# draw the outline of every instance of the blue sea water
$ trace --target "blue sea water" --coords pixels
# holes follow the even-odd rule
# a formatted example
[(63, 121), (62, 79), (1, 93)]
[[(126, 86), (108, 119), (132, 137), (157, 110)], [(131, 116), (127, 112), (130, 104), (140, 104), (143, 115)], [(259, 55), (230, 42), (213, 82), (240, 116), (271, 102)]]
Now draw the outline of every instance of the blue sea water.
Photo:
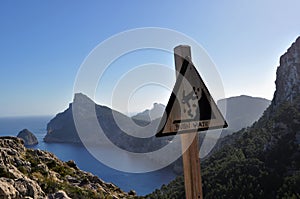
[[(122, 172), (111, 168), (103, 164), (94, 158), (82, 145), (61, 143), (46, 143), (42, 141), (46, 133), (46, 126), (52, 117), (48, 116), (42, 116), (40, 117), (18, 117), (0, 118), (0, 136), (16, 136), (22, 129), (26, 128), (35, 134), (38, 139), (39, 144), (33, 147), (39, 149), (48, 151), (53, 153), (63, 161), (74, 160), (80, 169), (90, 172), (107, 182), (111, 182), (118, 186), (124, 191), (135, 190), (138, 195), (144, 195), (150, 193), (164, 184), (168, 183), (176, 177), (171, 168), (167, 167), (153, 172), (138, 174)], [(123, 161), (125, 156), (127, 162), (129, 162), (134, 158), (127, 155), (119, 154)], [(111, 155), (107, 146), (100, 149), (107, 151), (108, 158)]]

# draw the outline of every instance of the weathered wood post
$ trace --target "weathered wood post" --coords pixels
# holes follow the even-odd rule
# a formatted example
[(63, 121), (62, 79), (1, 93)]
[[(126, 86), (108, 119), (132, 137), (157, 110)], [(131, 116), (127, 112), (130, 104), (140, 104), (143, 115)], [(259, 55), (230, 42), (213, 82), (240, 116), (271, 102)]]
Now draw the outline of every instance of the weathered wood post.
[(181, 138), (184, 175), (186, 198), (189, 199), (203, 199), (199, 152), (198, 131), (205, 131), (211, 129), (226, 128), (228, 125), (217, 106), (205, 84), (193, 63), (191, 59), (191, 50), (190, 46), (184, 45), (176, 46), (174, 50), (176, 74), (177, 76), (175, 84), (159, 126), (156, 137), (181, 134)]
[[(201, 175), (200, 166), (199, 149), (198, 134), (196, 129), (194, 133), (181, 134), (181, 138), (182, 150), (187, 149), (183, 154), (183, 160), (184, 178), (186, 198), (189, 199), (203, 199)], [(191, 59), (191, 50), (190, 46), (184, 45), (180, 45), (174, 48), (175, 63), (176, 71), (180, 72), (184, 60), (187, 56)]]

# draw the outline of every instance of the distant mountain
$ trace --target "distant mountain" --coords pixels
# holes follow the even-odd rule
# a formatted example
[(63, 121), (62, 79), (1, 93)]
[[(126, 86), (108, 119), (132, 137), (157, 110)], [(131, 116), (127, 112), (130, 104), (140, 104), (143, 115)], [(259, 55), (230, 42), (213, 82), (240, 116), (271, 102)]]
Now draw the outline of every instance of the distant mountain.
[(225, 130), (228, 132), (235, 132), (243, 128), (247, 127), (251, 125), (261, 117), (266, 109), (271, 103), (271, 101), (263, 98), (254, 97), (243, 95), (240, 96), (232, 97), (220, 100), (217, 103), (221, 111), (226, 109), (226, 115), (224, 114), (227, 122), (229, 127)]
[[(225, 117), (227, 122), (229, 125), (226, 131), (232, 133), (251, 125), (261, 117), (263, 113), (266, 109), (271, 103), (271, 101), (263, 98), (247, 96), (246, 95), (237, 96), (223, 99), (222, 99), (217, 102), (217, 104), (220, 109)], [(141, 121), (145, 121), (149, 122), (152, 120), (160, 118), (162, 116), (165, 109), (165, 105), (157, 103), (154, 103), (152, 109), (147, 109), (144, 111), (133, 116), (132, 115), (132, 119)], [(225, 113), (224, 109), (226, 111), (226, 115)]]
[[(300, 198), (300, 95), (300, 36), (280, 59), (280, 65), (277, 69), (276, 88), (271, 104), (264, 113), (262, 117), (250, 127), (220, 139), (214, 153), (202, 162), (201, 168), (204, 198), (296, 198)], [(155, 191), (147, 197), (152, 198), (185, 198), (183, 177), (179, 177), (167, 185), (164, 185), (161, 189)]]
[[(160, 120), (157, 119), (150, 123), (146, 121), (139, 121), (139, 126), (129, 117), (119, 112), (104, 106), (98, 105), (85, 95), (80, 93), (76, 93), (73, 101), (65, 111), (56, 115), (47, 125), (47, 133), (43, 140), (46, 142), (59, 142), (80, 143), (83, 141), (93, 144), (101, 144), (104, 142), (99, 137), (99, 133), (91, 122), (93, 121), (93, 111), (96, 115), (96, 120), (101, 126), (103, 132), (110, 140), (112, 142), (119, 147), (128, 151), (135, 152), (148, 152), (156, 150), (167, 144), (169, 140), (172, 140), (172, 137), (162, 139), (158, 139), (154, 136)], [(84, 137), (79, 136), (74, 122), (73, 113), (73, 106), (75, 106), (77, 110), (77, 116), (80, 123), (84, 125)], [(140, 138), (143, 135), (149, 135), (144, 138)], [(140, 127), (144, 127), (141, 133)]]
[[(165, 106), (161, 104), (155, 103), (152, 109), (143, 111), (143, 112), (136, 115), (131, 118), (119, 112), (104, 106), (98, 105), (85, 95), (80, 93), (76, 93), (73, 101), (65, 111), (56, 115), (47, 125), (47, 133), (43, 140), (46, 142), (59, 142), (80, 143), (83, 141), (90, 143), (102, 143), (99, 133), (92, 126), (91, 122), (93, 119), (93, 111), (95, 111), (97, 120), (106, 136), (117, 146), (128, 151), (135, 152), (149, 152), (157, 150), (169, 143), (170, 140), (173, 140), (173, 136), (158, 139), (154, 136), (162, 114), (165, 108)], [(233, 112), (234, 114), (227, 114), (227, 117), (231, 130), (226, 130), (221, 134), (231, 134), (235, 128), (231, 122), (235, 120), (228, 117), (236, 114), (240, 114), (239, 118), (245, 126), (257, 120), (263, 110), (257, 110), (254, 106), (260, 103), (266, 101), (260, 98), (255, 98), (243, 96), (230, 98), (225, 100), (221, 100), (221, 106), (227, 102), (227, 113)], [(77, 107), (81, 123), (84, 123), (85, 128), (84, 137), (79, 137), (74, 121), (73, 114), (73, 108), (74, 104)], [(177, 174), (182, 172), (182, 161), (180, 159), (173, 163), (174, 170)], [(246, 111), (242, 108), (235, 110), (234, 104), (237, 104), (241, 107), (249, 107), (256, 111)], [(202, 152), (206, 153), (210, 150), (210, 146), (208, 143), (206, 147), (202, 148)], [(165, 157), (156, 157), (156, 161), (160, 162), (160, 163), (165, 161)], [(153, 135), (149, 137), (143, 138), (132, 136), (133, 135), (138, 136), (142, 134), (147, 135)], [(207, 137), (206, 142), (216, 143), (214, 138), (208, 139)], [(201, 144), (205, 135), (201, 133), (199, 143)], [(180, 142), (173, 142), (173, 145), (177, 144), (180, 149)], [(235, 125), (240, 127), (240, 124)], [(143, 127), (143, 129), (139, 128), (136, 127)]]
[(147, 109), (144, 111), (133, 116), (132, 115), (132, 119), (137, 120), (145, 121), (149, 122), (156, 119), (161, 118), (163, 114), (165, 109), (165, 105), (158, 103), (154, 103), (152, 109)]

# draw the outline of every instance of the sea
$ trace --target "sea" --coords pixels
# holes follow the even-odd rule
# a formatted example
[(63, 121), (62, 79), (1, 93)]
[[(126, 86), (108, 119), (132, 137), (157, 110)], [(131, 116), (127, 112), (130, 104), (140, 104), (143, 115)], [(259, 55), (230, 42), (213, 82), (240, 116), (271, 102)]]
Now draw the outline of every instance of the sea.
[[(74, 160), (80, 169), (91, 173), (97, 176), (106, 182), (110, 182), (116, 185), (125, 191), (135, 190), (138, 195), (146, 195), (161, 187), (163, 184), (167, 184), (174, 179), (175, 179), (176, 175), (169, 166), (162, 169), (146, 173), (127, 173), (113, 169), (101, 163), (90, 154), (84, 146), (78, 144), (58, 143), (49, 143), (43, 142), (43, 139), (46, 134), (46, 129), (47, 123), (51, 120), (52, 116), (33, 116), (31, 117), (12, 117), (0, 118), (0, 136), (16, 136), (22, 130), (26, 128), (30, 131), (35, 134), (39, 142), (39, 144), (33, 147), (35, 149), (39, 149), (51, 152), (64, 161)], [(119, 154), (120, 158), (123, 162), (125, 157), (127, 162), (133, 161), (137, 161), (136, 158), (129, 155)], [(109, 149), (107, 147), (103, 147), (103, 149), (98, 149), (107, 151), (107, 156), (110, 157)], [(141, 162), (141, 164), (149, 164), (147, 163)]]

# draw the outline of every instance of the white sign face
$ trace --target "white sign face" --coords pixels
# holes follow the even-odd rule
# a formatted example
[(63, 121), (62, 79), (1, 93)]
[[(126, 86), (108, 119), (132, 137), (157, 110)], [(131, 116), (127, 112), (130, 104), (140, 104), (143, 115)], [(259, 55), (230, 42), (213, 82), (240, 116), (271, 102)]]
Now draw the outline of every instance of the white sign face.
[(179, 133), (183, 133), (201, 131), (207, 130), (209, 129), (224, 128), (228, 126), (224, 118), (216, 105), (202, 79), (194, 66), (188, 58), (186, 58), (183, 63), (172, 93), (171, 95), (164, 114), (159, 126), (159, 130), (156, 136), (159, 137), (169, 135), (173, 135)]

